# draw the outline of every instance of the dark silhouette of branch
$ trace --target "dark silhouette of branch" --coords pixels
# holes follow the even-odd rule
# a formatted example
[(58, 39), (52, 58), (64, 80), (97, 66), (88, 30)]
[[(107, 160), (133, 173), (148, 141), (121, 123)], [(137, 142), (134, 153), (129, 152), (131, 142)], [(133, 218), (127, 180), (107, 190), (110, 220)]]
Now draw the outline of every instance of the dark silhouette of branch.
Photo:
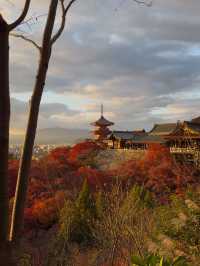
[(16, 21), (9, 25), (9, 31), (11, 31), (21, 24), (24, 20), (29, 10), (31, 0), (25, 0), (25, 3), (24, 8), (21, 14)]
[[(66, 20), (66, 16), (68, 12), (71, 7), (77, 0), (71, 0), (65, 8), (65, 5), (64, 4), (65, 0), (60, 0), (61, 7), (62, 11), (62, 17), (61, 24), (58, 30), (52, 38), (51, 42), (51, 46), (52, 45), (58, 40), (62, 33), (65, 28)], [(135, 2), (139, 4), (140, 4), (150, 7), (152, 6), (153, 1), (147, 2), (148, 1), (132, 0)]]
[(68, 12), (71, 7), (77, 0), (71, 0), (65, 8), (65, 5), (64, 4), (65, 0), (60, 0), (61, 7), (62, 11), (62, 19), (60, 27), (57, 32), (53, 37), (51, 41), (51, 45), (53, 45), (58, 39), (61, 35), (65, 27), (66, 21), (66, 16)]
[(10, 35), (17, 38), (20, 38), (32, 44), (33, 46), (34, 44), (34, 47), (38, 49), (40, 53), (41, 51), (41, 47), (33, 40), (27, 37), (22, 34), (19, 34), (14, 33), (10, 34)]

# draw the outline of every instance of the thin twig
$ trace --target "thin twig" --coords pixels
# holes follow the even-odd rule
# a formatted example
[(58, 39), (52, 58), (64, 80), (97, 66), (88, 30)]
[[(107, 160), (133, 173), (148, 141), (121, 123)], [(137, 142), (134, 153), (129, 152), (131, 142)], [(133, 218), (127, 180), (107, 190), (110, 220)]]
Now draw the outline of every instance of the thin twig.
[(66, 16), (68, 12), (71, 7), (77, 0), (71, 0), (65, 8), (64, 3), (65, 0), (60, 0), (62, 12), (62, 19), (61, 24), (57, 32), (53, 37), (51, 41), (51, 45), (53, 45), (58, 39), (61, 35), (65, 27), (66, 21)]
[(34, 47), (38, 49), (41, 54), (41, 47), (33, 40), (21, 34), (11, 33), (10, 35), (17, 38), (20, 38), (32, 44), (33, 46), (34, 44)]

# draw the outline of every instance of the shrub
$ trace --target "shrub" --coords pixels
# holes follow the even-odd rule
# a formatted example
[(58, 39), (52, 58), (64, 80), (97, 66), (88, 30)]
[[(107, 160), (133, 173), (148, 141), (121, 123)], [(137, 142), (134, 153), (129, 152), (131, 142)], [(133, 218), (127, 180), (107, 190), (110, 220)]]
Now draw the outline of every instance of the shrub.
[(136, 256), (132, 256), (131, 260), (132, 264), (132, 266), (159, 266), (186, 266), (188, 265), (184, 257), (179, 257), (173, 260), (171, 259), (167, 259), (162, 257), (158, 255), (148, 255), (143, 258)]
[(67, 202), (65, 206), (61, 211), (60, 224), (60, 235), (65, 239), (67, 238), (68, 241), (75, 242), (82, 245), (87, 246), (91, 244), (94, 240), (92, 232), (92, 228), (94, 224), (96, 217), (96, 210), (95, 203), (86, 179), (85, 180), (81, 190), (76, 201), (73, 203)]
[(98, 265), (130, 265), (131, 254), (136, 253), (139, 255), (144, 255), (147, 251), (147, 237), (150, 233), (153, 226), (151, 215), (151, 210), (147, 208), (143, 197), (145, 193), (142, 196), (138, 188), (134, 187), (130, 192), (124, 192), (120, 185), (115, 185), (111, 192), (106, 192), (103, 196), (103, 210), (99, 219), (96, 224), (95, 231), (95, 235), (99, 252), (95, 263)]
[[(163, 206), (159, 208), (155, 213), (155, 218), (157, 222), (157, 229), (159, 234), (163, 234), (171, 240), (173, 244), (169, 250), (173, 256), (177, 254), (177, 253), (185, 255), (192, 264), (193, 265), (200, 265), (200, 200), (198, 192), (190, 192), (183, 198), (173, 197), (171, 203), (167, 206)], [(164, 248), (167, 250), (167, 247)]]

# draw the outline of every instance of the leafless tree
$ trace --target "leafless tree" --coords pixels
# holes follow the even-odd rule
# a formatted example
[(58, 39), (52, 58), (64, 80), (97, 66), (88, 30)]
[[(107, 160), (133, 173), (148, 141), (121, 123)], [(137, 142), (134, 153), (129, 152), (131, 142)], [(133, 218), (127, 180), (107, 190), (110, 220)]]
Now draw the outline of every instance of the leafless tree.
[[(25, 19), (29, 10), (31, 0), (26, 0), (23, 11), (17, 20), (11, 24), (8, 24), (0, 13), (0, 151), (1, 149), (0, 158), (0, 215), (1, 219), (0, 230), (0, 266), (3, 261), (3, 265), (16, 265), (9, 258), (13, 256), (8, 255), (19, 240), (20, 240), (23, 227), (23, 221), (29, 174), (38, 120), (40, 104), (42, 95), (45, 85), (49, 63), (52, 53), (53, 46), (62, 34), (66, 24), (66, 17), (71, 7), (78, 0), (71, 0), (66, 3), (66, 0), (51, 0), (47, 16), (46, 24), (43, 35), (42, 45), (40, 46), (34, 41), (23, 35), (17, 34), (16, 37), (20, 37), (32, 43), (39, 50), (39, 64), (32, 96), (30, 103), (30, 108), (28, 121), (22, 155), (20, 161), (20, 166), (18, 176), (12, 216), (10, 231), (9, 233), (8, 210), (8, 195), (7, 191), (8, 175), (8, 161), (9, 139), (10, 104), (9, 83), (9, 34), (21, 24)], [(55, 34), (53, 32), (54, 26), (59, 4), (61, 5), (62, 15), (61, 23)], [(144, 1), (136, 0), (132, 0), (136, 3), (150, 5)]]
[(23, 10), (19, 17), (12, 23), (9, 25), (0, 13), (0, 151), (1, 149), (0, 156), (0, 220), (0, 265), (11, 265), (9, 261), (10, 256), (8, 254), (10, 251), (10, 247), (8, 239), (9, 222), (8, 219), (8, 192), (7, 194), (8, 186), (8, 162), (9, 140), (9, 132), (10, 110), (10, 103), (9, 80), (9, 33), (19, 25), (25, 18), (29, 9), (30, 3), (31, 0), (26, 0)]

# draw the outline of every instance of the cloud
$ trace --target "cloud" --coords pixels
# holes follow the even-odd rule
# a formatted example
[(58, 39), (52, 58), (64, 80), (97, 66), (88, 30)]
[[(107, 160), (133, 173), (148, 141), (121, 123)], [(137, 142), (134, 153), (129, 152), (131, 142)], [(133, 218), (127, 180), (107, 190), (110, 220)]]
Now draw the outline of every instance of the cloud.
[[(40, 126), (62, 125), (63, 121), (71, 125), (87, 127), (89, 121), (97, 118), (100, 104), (104, 102), (109, 119), (115, 119), (116, 127), (123, 128), (151, 127), (154, 122), (175, 120), (187, 118), (197, 115), (197, 92), (199, 88), (200, 51), (199, 18), (200, 0), (167, 0), (154, 1), (151, 8), (139, 5), (133, 1), (107, 0), (104, 4), (98, 0), (79, 0), (73, 7), (68, 15), (67, 26), (62, 38), (55, 45), (49, 69), (45, 92), (50, 91), (56, 95), (56, 99), (65, 95), (72, 102), (75, 108), (69, 109), (64, 105), (52, 102), (51, 106), (41, 107)], [(12, 38), (10, 43), (11, 53), (11, 92), (19, 95), (32, 91), (38, 62), (38, 54), (30, 45), (21, 40)], [(32, 2), (30, 15), (37, 14), (46, 14), (48, 6), (48, 1), (37, 1)], [(16, 17), (23, 5), (23, 1), (19, 1), (13, 9), (8, 3), (3, 7), (10, 20)], [(30, 36), (41, 42), (41, 32), (44, 27), (45, 17), (43, 17), (39, 24), (31, 26)], [(20, 114), (21, 127), (25, 122), (26, 113), (23, 108)], [(56, 23), (56, 28), (60, 21), (58, 16)], [(77, 114), (74, 109), (79, 110)]]
[[(79, 111), (69, 109), (66, 105), (58, 103), (43, 103), (40, 108), (39, 123), (39, 127), (42, 128), (58, 126), (61, 127), (71, 127), (71, 125), (66, 125), (62, 123), (62, 117), (71, 118), (71, 120), (73, 120), (75, 116), (79, 115)], [(14, 132), (14, 129), (18, 131), (22, 131), (26, 126), (28, 117), (29, 105), (27, 102), (25, 102), (12, 98), (11, 101), (11, 128)]]

